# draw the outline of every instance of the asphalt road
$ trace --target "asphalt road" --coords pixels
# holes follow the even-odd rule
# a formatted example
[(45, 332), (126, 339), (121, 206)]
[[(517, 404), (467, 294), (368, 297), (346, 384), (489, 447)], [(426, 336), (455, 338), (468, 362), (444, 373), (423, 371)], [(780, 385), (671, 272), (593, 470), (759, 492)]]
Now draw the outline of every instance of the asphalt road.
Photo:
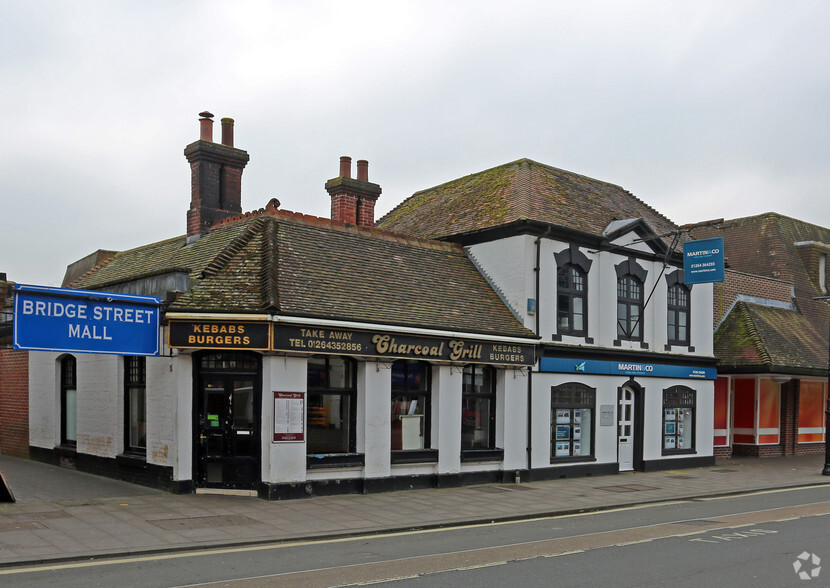
[[(826, 532), (830, 519), (830, 486), (765, 492), (727, 498), (681, 501), (576, 515), (332, 540), (286, 543), (107, 560), (96, 560), (0, 570), (0, 586), (40, 586), (54, 582), (64, 587), (119, 586), (153, 586), (314, 587), (377, 584), (388, 586), (579, 586), (830, 586), (830, 544)], [(817, 571), (817, 557), (827, 569)], [(796, 571), (808, 574), (810, 579), (801, 579)]]

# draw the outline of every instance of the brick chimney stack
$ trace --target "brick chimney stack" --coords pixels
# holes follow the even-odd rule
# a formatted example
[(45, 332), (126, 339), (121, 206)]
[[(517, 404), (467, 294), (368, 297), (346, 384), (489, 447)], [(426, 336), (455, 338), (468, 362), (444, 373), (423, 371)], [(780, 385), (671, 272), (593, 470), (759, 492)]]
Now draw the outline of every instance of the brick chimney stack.
[(372, 228), (374, 224), (374, 210), (376, 202), (381, 193), (380, 185), (368, 182), (368, 160), (357, 160), (357, 179), (351, 178), (351, 158), (343, 155), (340, 159), (340, 176), (326, 182), (325, 187), (331, 198), (331, 220)]
[(222, 144), (213, 143), (213, 114), (206, 111), (200, 114), (200, 139), (185, 148), (184, 154), (191, 166), (191, 199), (190, 208), (187, 213), (187, 232), (188, 242), (193, 242), (206, 233), (215, 222), (242, 212), (241, 201), (241, 178), (242, 172), (249, 159), (247, 152), (233, 147), (233, 119), (225, 118), (221, 119), (222, 133)]

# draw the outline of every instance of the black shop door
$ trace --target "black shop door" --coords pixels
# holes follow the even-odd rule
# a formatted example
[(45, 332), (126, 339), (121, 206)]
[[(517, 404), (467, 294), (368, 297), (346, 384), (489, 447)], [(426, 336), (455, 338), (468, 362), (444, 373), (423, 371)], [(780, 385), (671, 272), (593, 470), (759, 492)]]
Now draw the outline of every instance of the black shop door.
[(197, 487), (237, 489), (255, 489), (260, 480), (260, 393), (259, 378), (254, 376), (223, 374), (203, 374), (199, 386), (197, 439)]

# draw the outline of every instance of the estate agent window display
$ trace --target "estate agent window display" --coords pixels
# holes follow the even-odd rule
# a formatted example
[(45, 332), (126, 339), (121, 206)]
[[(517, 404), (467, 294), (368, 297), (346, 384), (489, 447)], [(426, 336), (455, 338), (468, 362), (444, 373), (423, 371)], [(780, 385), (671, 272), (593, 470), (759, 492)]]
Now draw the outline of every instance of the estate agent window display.
[(679, 453), (695, 453), (695, 440), (694, 436), (695, 424), (696, 392), (685, 386), (674, 386), (663, 391), (662, 450), (663, 455)]
[(593, 441), (596, 389), (577, 382), (571, 382), (551, 387), (551, 462), (586, 460), (593, 458)]

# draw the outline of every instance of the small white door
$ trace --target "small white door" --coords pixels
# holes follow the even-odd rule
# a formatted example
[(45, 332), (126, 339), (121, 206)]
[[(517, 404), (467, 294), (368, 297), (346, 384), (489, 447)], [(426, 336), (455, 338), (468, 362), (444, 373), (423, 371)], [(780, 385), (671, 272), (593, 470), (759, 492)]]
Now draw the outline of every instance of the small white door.
[(633, 471), (634, 439), (634, 391), (628, 388), (623, 388), (619, 390), (618, 413), (618, 449), (619, 471)]

